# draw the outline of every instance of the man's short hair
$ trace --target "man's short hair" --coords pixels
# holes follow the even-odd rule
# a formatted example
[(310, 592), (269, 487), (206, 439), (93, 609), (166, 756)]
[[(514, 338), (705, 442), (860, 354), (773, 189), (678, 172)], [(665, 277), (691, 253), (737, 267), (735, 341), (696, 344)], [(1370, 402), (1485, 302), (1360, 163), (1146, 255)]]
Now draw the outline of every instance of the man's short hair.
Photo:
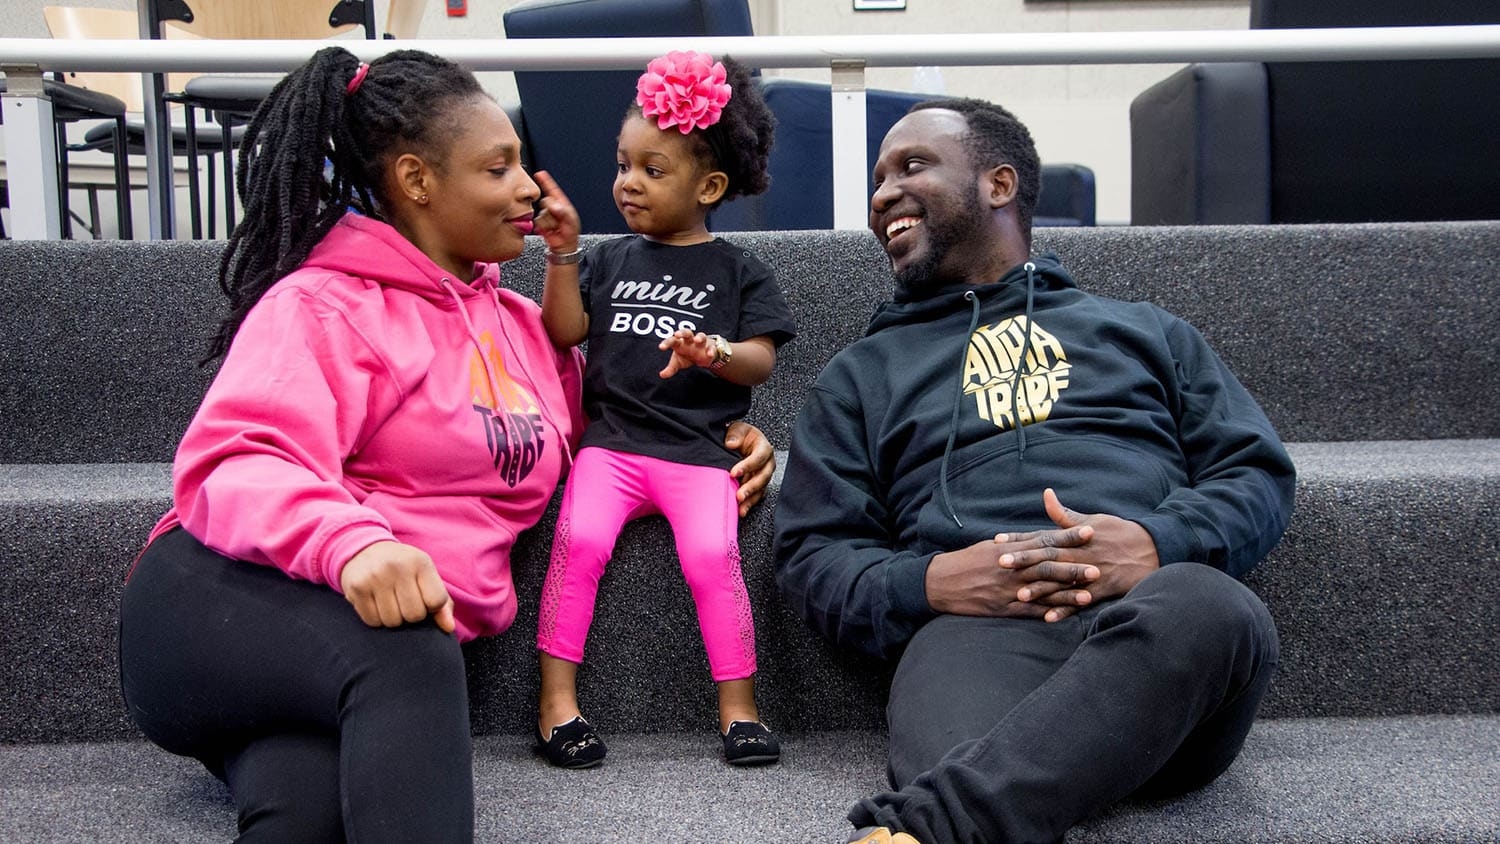
[(1034, 141), (1027, 127), (1005, 108), (987, 101), (974, 98), (943, 98), (920, 102), (912, 106), (908, 113), (934, 108), (954, 111), (964, 116), (969, 130), (963, 141), (976, 172), (1007, 164), (1015, 169), (1018, 180), (1016, 202), (1018, 223), (1029, 239), (1040, 190), (1040, 163)]

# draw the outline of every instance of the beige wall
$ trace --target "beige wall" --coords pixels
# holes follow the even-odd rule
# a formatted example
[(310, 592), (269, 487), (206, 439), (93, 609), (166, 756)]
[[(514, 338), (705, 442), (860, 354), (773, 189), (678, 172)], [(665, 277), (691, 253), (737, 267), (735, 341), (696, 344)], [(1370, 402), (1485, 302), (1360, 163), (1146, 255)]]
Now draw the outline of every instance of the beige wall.
[[(909, 0), (905, 11), (854, 12), (852, 0), (749, 0), (757, 35), (1066, 32), (1241, 29), (1248, 27), (1249, 0)], [(954, 67), (941, 69), (944, 93), (987, 98), (1009, 107), (1031, 127), (1044, 161), (1083, 163), (1094, 169), (1098, 184), (1098, 213), (1101, 223), (1129, 222), (1129, 159), (1128, 106), (1135, 94), (1172, 72), (1176, 66), (1116, 65), (1006, 68)], [(423, 38), (503, 38), (503, 13), (520, 0), (469, 0), (467, 17), (447, 18), (442, 0), (428, 0), (419, 34)], [(6, 36), (47, 37), (36, 0), (0, 0)], [(913, 68), (873, 68), (868, 75), (869, 86), (913, 90)], [(504, 102), (517, 99), (510, 73), (482, 73), (484, 84)], [(800, 69), (770, 72), (798, 78), (827, 81), (827, 71)], [(73, 0), (80, 5), (134, 8), (129, 0)], [(387, 0), (376, 0), (378, 20), (384, 21)]]

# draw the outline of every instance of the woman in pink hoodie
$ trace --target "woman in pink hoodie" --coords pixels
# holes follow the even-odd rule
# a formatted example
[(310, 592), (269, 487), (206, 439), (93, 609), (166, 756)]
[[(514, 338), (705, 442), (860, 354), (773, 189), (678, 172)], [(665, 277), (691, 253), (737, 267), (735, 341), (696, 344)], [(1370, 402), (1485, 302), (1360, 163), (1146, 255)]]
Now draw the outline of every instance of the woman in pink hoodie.
[[(246, 214), (226, 245), (220, 276), (231, 306), (210, 351), (222, 366), (181, 443), (174, 463), (172, 508), (155, 527), (122, 595), (120, 640), (122, 685), (129, 713), (148, 738), (172, 752), (197, 758), (228, 784), (238, 806), (241, 841), (471, 841), (473, 824), (471, 742), (461, 641), (505, 631), (517, 613), (508, 560), (517, 535), (537, 521), (553, 494), (581, 432), (580, 357), (549, 342), (537, 303), (499, 286), (498, 263), (521, 254), (538, 199), (554, 220), (544, 233), (551, 267), (577, 259), (578, 216), (560, 190), (545, 197), (520, 165), (520, 142), (504, 111), (456, 64), (429, 54), (398, 50), (367, 65), (336, 46), (321, 51), (277, 86), (248, 127), (240, 153), (238, 186)], [(746, 456), (737, 468), (745, 508), (757, 501), (770, 473), (770, 449), (757, 430), (739, 425), (725, 443)]]

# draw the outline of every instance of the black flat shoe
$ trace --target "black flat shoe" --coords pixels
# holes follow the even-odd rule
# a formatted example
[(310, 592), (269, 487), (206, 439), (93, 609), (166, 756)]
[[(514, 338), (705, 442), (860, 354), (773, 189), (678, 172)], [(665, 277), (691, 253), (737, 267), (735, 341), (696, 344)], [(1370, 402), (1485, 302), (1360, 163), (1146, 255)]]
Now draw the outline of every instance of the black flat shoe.
[(732, 765), (740, 766), (772, 764), (779, 761), (780, 753), (779, 741), (764, 725), (757, 721), (733, 721), (728, 730), (722, 736), (725, 761)]
[(602, 763), (607, 751), (605, 744), (588, 723), (580, 715), (553, 729), (550, 738), (544, 738), (537, 732), (537, 749), (553, 766), (569, 769), (582, 769), (594, 767)]

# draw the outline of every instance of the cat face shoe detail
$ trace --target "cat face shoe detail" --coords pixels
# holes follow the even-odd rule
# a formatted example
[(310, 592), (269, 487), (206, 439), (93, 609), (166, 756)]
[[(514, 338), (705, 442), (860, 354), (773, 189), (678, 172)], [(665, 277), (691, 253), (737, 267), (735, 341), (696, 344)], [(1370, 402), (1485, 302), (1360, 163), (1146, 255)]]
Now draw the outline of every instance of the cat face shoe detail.
[(550, 738), (544, 738), (537, 732), (537, 746), (542, 755), (554, 766), (569, 769), (583, 769), (597, 766), (604, 760), (607, 750), (603, 741), (583, 717), (579, 716), (552, 729)]
[(780, 751), (779, 740), (759, 721), (735, 721), (731, 722), (727, 731), (722, 734), (724, 757), (728, 764), (740, 766), (773, 764), (779, 761)]

